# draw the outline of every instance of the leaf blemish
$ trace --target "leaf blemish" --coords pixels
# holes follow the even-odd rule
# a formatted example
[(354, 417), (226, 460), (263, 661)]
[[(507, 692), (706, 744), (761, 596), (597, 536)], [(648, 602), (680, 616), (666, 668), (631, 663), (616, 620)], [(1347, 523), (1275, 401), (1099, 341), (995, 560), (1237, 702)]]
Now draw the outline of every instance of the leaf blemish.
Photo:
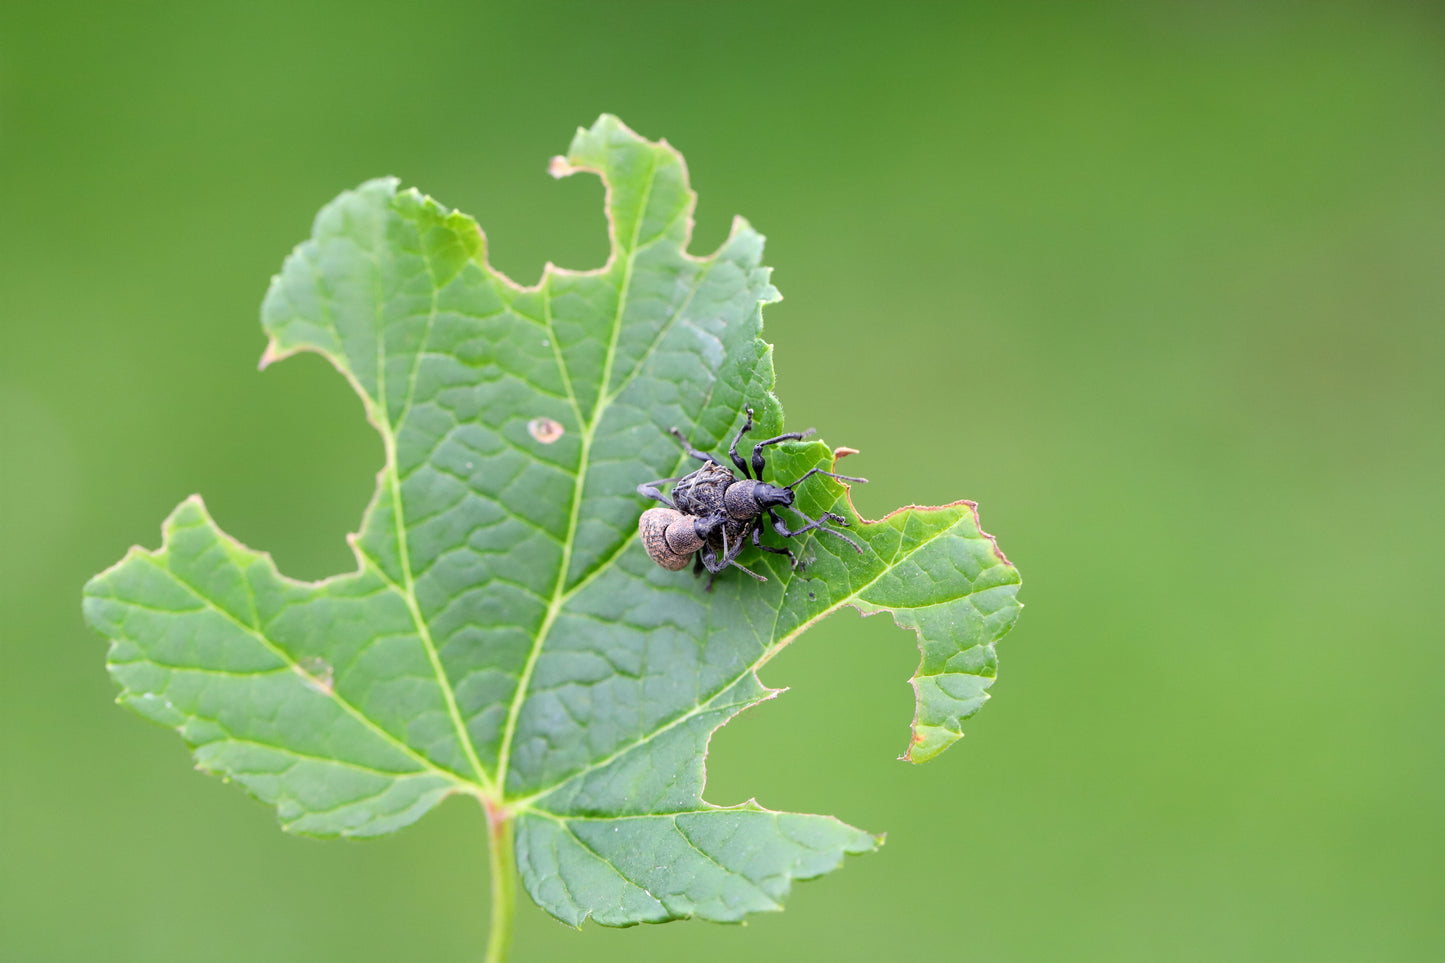
[(565, 432), (564, 427), (558, 422), (553, 419), (545, 417), (537, 417), (528, 422), (527, 428), (532, 437), (543, 444), (552, 444), (562, 437)]
[(302, 676), (308, 686), (328, 696), (334, 693), (334, 670), (330, 663), (320, 657), (312, 656), (300, 659), (296, 665), (296, 669)]

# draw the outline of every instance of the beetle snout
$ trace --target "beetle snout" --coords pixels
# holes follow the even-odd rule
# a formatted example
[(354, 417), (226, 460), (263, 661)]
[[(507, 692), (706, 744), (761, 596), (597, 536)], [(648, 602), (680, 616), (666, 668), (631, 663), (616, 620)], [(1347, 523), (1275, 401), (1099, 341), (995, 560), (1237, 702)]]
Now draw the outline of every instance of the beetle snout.
[(756, 493), (756, 497), (759, 504), (764, 507), (789, 506), (793, 504), (795, 495), (791, 489), (765, 484), (759, 484)]

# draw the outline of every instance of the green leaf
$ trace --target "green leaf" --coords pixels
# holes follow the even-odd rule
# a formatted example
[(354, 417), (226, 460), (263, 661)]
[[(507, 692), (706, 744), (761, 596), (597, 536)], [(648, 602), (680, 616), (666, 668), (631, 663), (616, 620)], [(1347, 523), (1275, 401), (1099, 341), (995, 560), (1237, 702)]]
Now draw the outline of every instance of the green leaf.
[[(696, 445), (716, 451), (738, 430), (747, 403), (759, 411), (758, 439), (781, 431), (770, 347), (759, 339), (762, 304), (778, 299), (761, 262), (762, 238), (740, 218), (717, 253), (699, 259), (687, 253), (694, 204), (681, 155), (604, 116), (552, 164), (555, 175), (595, 171), (606, 183), (612, 254), (603, 268), (579, 273), (548, 266), (536, 287), (520, 287), (489, 266), (476, 222), (388, 179), (370, 182), (329, 204), (273, 282), (262, 309), (269, 342), (262, 366), (302, 350), (320, 352), (350, 381), (384, 444), (385, 460), (353, 546), (357, 571), (310, 583), (284, 577), (269, 558), (225, 536), (194, 496), (165, 520), (160, 550), (137, 549), (86, 585), (85, 615), (111, 641), (109, 668), (126, 706), (180, 732), (201, 767), (238, 782), (277, 810), (286, 829), (316, 835), (368, 836), (400, 829), (454, 792), (477, 796), (495, 820), (515, 820), (517, 862), (528, 893), (559, 920), (617, 925), (691, 917), (728, 921), (781, 906), (792, 880), (816, 877), (882, 840), (826, 816), (771, 812), (752, 802), (722, 809), (703, 801), (705, 751), (712, 732), (741, 710), (773, 695), (756, 670), (810, 625), (841, 607), (891, 614), (918, 635), (917, 711), (907, 760), (929, 760), (961, 735), (960, 723), (980, 707), (995, 673), (994, 645), (1016, 619), (1018, 575), (980, 526), (972, 503), (901, 510), (873, 523), (858, 518), (841, 483), (818, 475), (799, 487), (799, 508), (845, 514), (864, 552), (816, 532), (794, 543), (810, 564), (798, 575), (778, 555), (744, 554), (768, 582), (725, 571), (710, 594), (694, 578), (653, 565), (637, 541), (638, 483), (691, 470), (667, 429), (679, 425)], [(792, 478), (835, 457), (816, 441), (771, 448), (770, 479)]]

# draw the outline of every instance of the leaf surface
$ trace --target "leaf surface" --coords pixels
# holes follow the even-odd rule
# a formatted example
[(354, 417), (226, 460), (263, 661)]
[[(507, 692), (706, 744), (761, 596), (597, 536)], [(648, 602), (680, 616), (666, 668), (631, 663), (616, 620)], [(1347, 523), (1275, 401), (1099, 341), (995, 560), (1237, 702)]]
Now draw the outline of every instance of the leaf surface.
[[(703, 259), (687, 253), (694, 204), (681, 155), (604, 116), (552, 164), (555, 176), (590, 170), (604, 178), (612, 247), (605, 266), (581, 273), (548, 266), (536, 287), (520, 287), (489, 266), (477, 223), (387, 179), (370, 182), (329, 204), (273, 282), (263, 306), (267, 364), (299, 351), (320, 352), (350, 381), (382, 439), (386, 459), (353, 545), (358, 569), (314, 583), (284, 577), (269, 558), (226, 537), (194, 496), (165, 520), (160, 550), (137, 549), (86, 585), (85, 615), (111, 642), (108, 666), (128, 707), (181, 733), (201, 768), (225, 775), (276, 808), (286, 829), (317, 835), (372, 836), (407, 826), (448, 795), (463, 792), (515, 817), (517, 865), (531, 897), (560, 920), (618, 925), (692, 917), (726, 921), (780, 907), (793, 880), (819, 876), (882, 840), (827, 816), (773, 812), (753, 803), (720, 808), (703, 801), (705, 748), (712, 732), (741, 710), (773, 695), (756, 670), (808, 626), (846, 604), (868, 614), (885, 611), (918, 635), (917, 711), (906, 759), (924, 762), (956, 740), (995, 676), (994, 645), (1016, 618), (1018, 574), (981, 529), (972, 503), (901, 510), (873, 523), (856, 516), (843, 484), (817, 475), (799, 488), (799, 508), (845, 514), (865, 552), (815, 533), (793, 541), (810, 565), (797, 574), (780, 557), (749, 550), (742, 559), (770, 581), (725, 572), (714, 590), (650, 562), (637, 540), (638, 483), (691, 470), (667, 429), (678, 425), (701, 448), (723, 450), (751, 403), (760, 415), (755, 440), (781, 432), (770, 347), (759, 339), (762, 305), (778, 297), (761, 262), (762, 237), (739, 218), (721, 249)], [(790, 479), (835, 457), (818, 442), (773, 447), (768, 480)]]

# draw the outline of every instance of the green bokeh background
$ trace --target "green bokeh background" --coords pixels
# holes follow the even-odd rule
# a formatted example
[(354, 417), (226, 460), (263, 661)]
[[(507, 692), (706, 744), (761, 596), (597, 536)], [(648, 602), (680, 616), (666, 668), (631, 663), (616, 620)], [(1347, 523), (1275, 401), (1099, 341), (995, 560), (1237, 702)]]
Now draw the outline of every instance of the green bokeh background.
[(177, 737), (113, 706), (101, 642), (80, 621), (80, 585), (135, 543), (157, 545), (160, 520), (188, 493), (202, 492), (220, 525), (301, 578), (341, 571), (382, 450), (343, 380), (312, 355), (258, 373), (260, 297), (322, 203), (365, 178), (389, 173), (479, 217), (499, 268), (530, 282), (546, 260), (588, 268), (606, 257), (597, 179), (550, 180), (545, 162), (604, 109), (686, 153), (700, 198), (696, 248), (712, 249), (739, 212), (765, 232), (784, 301), (766, 312), (790, 422), (862, 450), (847, 466), (874, 479), (857, 497), (864, 514), (969, 496), (1023, 573), (1027, 612), (1001, 647), (1002, 676), (966, 739), (928, 767), (897, 764), (911, 712), (912, 639), (883, 620), (835, 615), (768, 667), (764, 681), (794, 689), (726, 727), (710, 753), (710, 799), (829, 813), (890, 836), (884, 850), (795, 890), (787, 911), (732, 928), (695, 923), (577, 933), (522, 905), (514, 959), (681, 960), (1245, 961), (1445, 959), (1445, 640), (1440, 612), (1445, 563), (1445, 15), (1430, 3), (1222, 3), (882, 5), (703, 3), (11, 3), (0, 4), (0, 467), (0, 653), (0, 958), (9, 961), (479, 960), (487, 929), (485, 831), (476, 807), (457, 799), (398, 836), (364, 844), (293, 839), (240, 790), (194, 772)]

